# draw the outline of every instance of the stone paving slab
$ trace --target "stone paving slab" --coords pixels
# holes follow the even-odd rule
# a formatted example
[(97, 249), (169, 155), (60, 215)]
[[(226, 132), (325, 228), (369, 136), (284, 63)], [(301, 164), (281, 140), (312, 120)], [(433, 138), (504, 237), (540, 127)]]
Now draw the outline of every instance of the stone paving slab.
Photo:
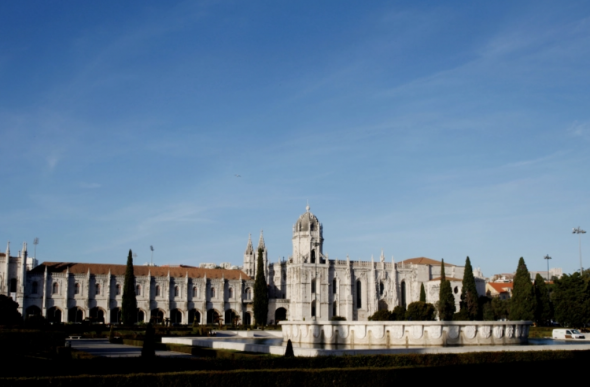
[[(81, 340), (68, 340), (71, 344), (71, 348), (81, 351), (89, 353), (94, 356), (115, 358), (120, 357), (140, 357), (142, 348), (119, 344), (112, 344), (107, 341), (109, 340), (99, 339), (94, 340), (92, 339), (83, 339)], [(156, 356), (165, 357), (182, 357), (191, 358), (192, 356), (188, 354), (168, 351), (156, 351)]]

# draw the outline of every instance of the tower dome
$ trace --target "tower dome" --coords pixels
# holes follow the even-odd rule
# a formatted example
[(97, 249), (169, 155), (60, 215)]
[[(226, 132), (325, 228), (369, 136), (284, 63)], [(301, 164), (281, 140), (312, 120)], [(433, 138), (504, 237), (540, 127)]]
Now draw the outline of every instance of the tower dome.
[(320, 227), (320, 223), (318, 219), (315, 215), (310, 212), (310, 208), (308, 204), (306, 213), (300, 216), (295, 226), (295, 232), (306, 231), (317, 231)]

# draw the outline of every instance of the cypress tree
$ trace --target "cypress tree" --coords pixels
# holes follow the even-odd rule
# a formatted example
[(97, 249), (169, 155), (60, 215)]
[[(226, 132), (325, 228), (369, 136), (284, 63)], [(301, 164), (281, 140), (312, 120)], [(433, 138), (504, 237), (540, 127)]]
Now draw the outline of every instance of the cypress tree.
[(150, 323), (148, 323), (142, 349), (141, 358), (154, 358), (156, 354), (155, 351), (155, 333), (154, 329)]
[(521, 256), (518, 266), (514, 281), (512, 297), (510, 301), (510, 310), (509, 319), (513, 321), (533, 321), (535, 316), (535, 298), (534, 289), (530, 278), (530, 274), (523, 258)]
[(446, 280), (446, 277), (444, 264), (444, 260), (442, 260), (441, 269), (441, 282), (440, 286), (438, 307), (439, 317), (441, 321), (453, 321), (453, 316), (456, 310), (455, 301), (452, 291), (451, 285), (450, 281)]
[(424, 284), (423, 282), (421, 285), (420, 296), (419, 302), (426, 302), (426, 294)]
[(460, 307), (462, 313), (470, 320), (477, 320), (479, 313), (479, 300), (472, 266), (469, 257), (467, 257), (463, 276)]
[(259, 326), (265, 326), (267, 322), (268, 310), (268, 289), (265, 277), (263, 258), (263, 250), (261, 247), (258, 251), (257, 269), (254, 288), (254, 293), (253, 308), (255, 323)]
[(124, 325), (131, 325), (135, 323), (137, 310), (137, 305), (135, 289), (135, 280), (133, 262), (132, 252), (130, 249), (129, 253), (125, 275), (123, 293), (122, 300), (121, 315), (122, 321)]
[(549, 295), (548, 289), (544, 279), (540, 274), (537, 274), (534, 283), (535, 300), (536, 304), (535, 313), (535, 321), (538, 326), (544, 326), (548, 325), (552, 318), (552, 310)]
[(293, 346), (291, 340), (288, 340), (285, 356), (285, 357), (290, 358), (291, 358), (295, 357), (294, 352)]

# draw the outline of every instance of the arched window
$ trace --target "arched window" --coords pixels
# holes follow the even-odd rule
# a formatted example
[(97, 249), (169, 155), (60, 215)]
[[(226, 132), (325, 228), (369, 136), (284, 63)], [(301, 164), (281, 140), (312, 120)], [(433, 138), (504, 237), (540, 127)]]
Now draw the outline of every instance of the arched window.
[(157, 285), (155, 289), (156, 297), (159, 297), (161, 294), (161, 290), (159, 285)]
[(362, 308), (362, 285), (360, 280), (356, 282), (356, 292), (357, 298), (356, 296), (357, 304), (357, 308)]
[(10, 292), (12, 293), (16, 293), (17, 291), (17, 280), (16, 278), (12, 278), (10, 282)]
[(245, 296), (246, 300), (252, 300), (252, 290), (249, 288), (247, 288), (245, 292)]
[(193, 291), (192, 295), (194, 298), (198, 297), (198, 294), (197, 287), (193, 287)]
[(96, 284), (95, 287), (95, 293), (96, 295), (100, 295), (101, 293), (101, 286), (100, 284)]
[(52, 291), (53, 294), (58, 294), (59, 292), (59, 285), (57, 282), (53, 284)]
[(337, 308), (338, 306), (337, 302), (334, 302), (333, 305), (333, 312), (332, 310), (333, 317), (336, 316), (338, 316), (338, 312)]
[(37, 294), (38, 292), (38, 284), (37, 282), (33, 282), (32, 285), (32, 294)]
[(74, 293), (75, 295), (79, 295), (80, 293), (80, 285), (79, 283), (75, 283), (74, 288)]
[(121, 295), (121, 286), (122, 285), (118, 284), (116, 286), (116, 295)]
[(311, 283), (311, 293), (314, 294), (316, 293), (316, 280), (312, 280)]
[(178, 286), (175, 286), (174, 291), (174, 297), (179, 297), (179, 290)]
[(403, 281), (401, 283), (401, 303), (404, 308), (406, 308), (407, 303), (406, 298), (406, 283), (407, 282)]
[(230, 299), (233, 298), (233, 288), (229, 288), (228, 295)]
[(383, 282), (380, 282), (380, 295), (383, 296), (384, 292), (384, 286)]
[(139, 295), (137, 296), (141, 295), (141, 285), (136, 285), (136, 295)]
[(455, 287), (454, 290), (454, 294), (458, 294), (459, 292), (459, 291), (458, 287)]
[(215, 288), (212, 287), (211, 290), (211, 298), (215, 298), (216, 295)]
[(316, 255), (315, 250), (311, 252), (311, 263), (316, 263)]
[(312, 317), (316, 317), (316, 302), (314, 301), (312, 302), (311, 311), (311, 315)]
[(333, 279), (333, 294), (337, 294), (338, 292), (338, 284), (337, 279)]

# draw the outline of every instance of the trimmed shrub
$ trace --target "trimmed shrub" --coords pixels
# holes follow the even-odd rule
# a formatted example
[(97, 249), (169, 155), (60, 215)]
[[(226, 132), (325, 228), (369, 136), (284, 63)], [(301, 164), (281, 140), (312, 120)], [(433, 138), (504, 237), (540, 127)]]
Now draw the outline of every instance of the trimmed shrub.
[(433, 321), (435, 317), (435, 309), (434, 305), (420, 301), (412, 303), (408, 306), (406, 314), (406, 319), (410, 321)]
[(405, 321), (406, 316), (406, 312), (407, 312), (405, 307), (400, 305), (400, 306), (395, 307), (391, 314), (390, 319), (390, 321)]
[(369, 317), (369, 321), (390, 321), (391, 314), (392, 313), (386, 310), (381, 310), (376, 312), (371, 316)]

